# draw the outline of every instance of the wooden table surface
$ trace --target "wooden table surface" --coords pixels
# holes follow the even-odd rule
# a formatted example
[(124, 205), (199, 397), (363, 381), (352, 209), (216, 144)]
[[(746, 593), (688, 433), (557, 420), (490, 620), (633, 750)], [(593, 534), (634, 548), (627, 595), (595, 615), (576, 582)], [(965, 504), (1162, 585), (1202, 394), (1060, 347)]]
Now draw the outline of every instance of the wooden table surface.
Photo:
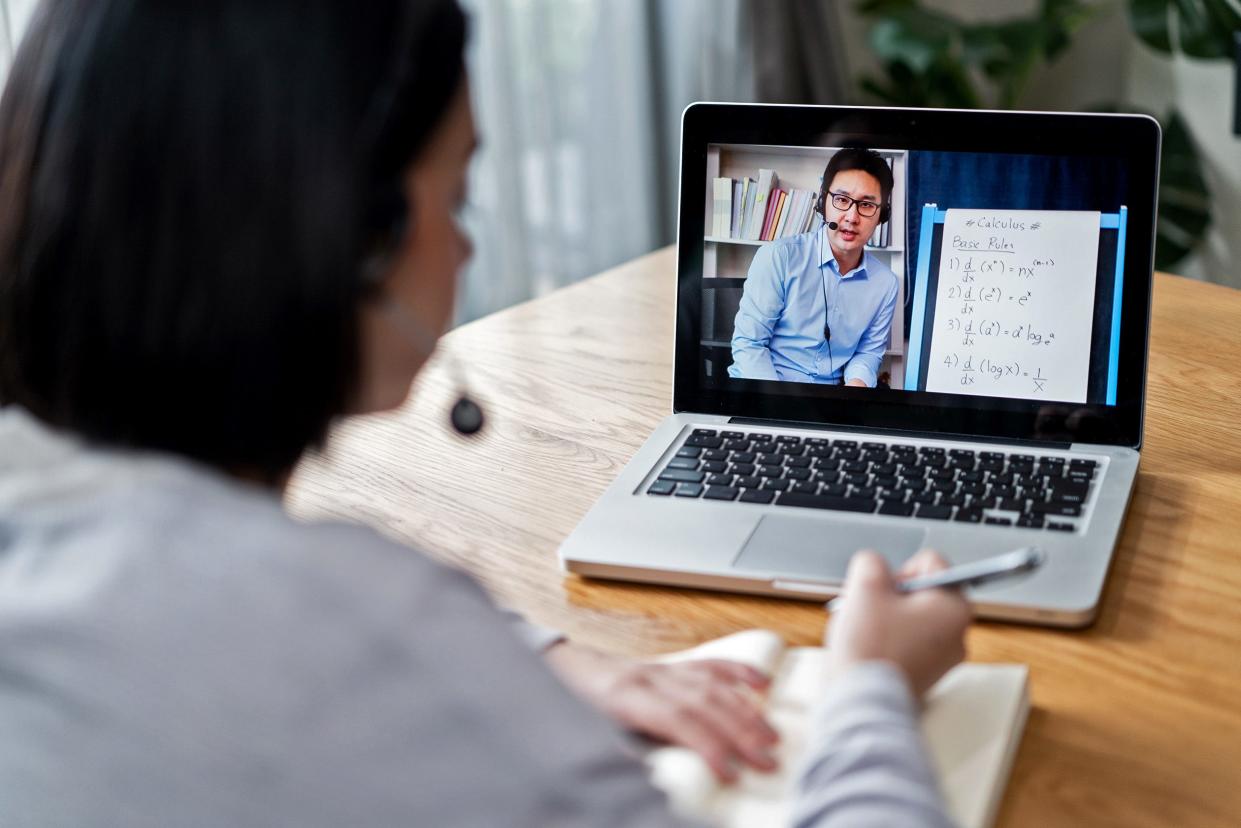
[[(670, 247), (583, 282), (458, 328), (445, 338), (439, 356), (420, 378), (410, 402), (398, 412), (343, 423), (324, 455), (303, 462), (288, 492), (289, 509), (303, 518), (335, 517), (364, 523), (476, 574), (499, 601), (586, 643), (629, 654), (655, 654), (753, 626), (775, 629), (796, 645), (820, 642), (825, 619), (816, 603), (584, 580), (558, 570), (556, 547), (670, 408), (675, 254)], [(1030, 666), (1033, 708), (997, 824), (1003, 826), (1241, 826), (1241, 474), (1241, 292), (1161, 274), (1156, 276), (1145, 441), (1140, 473), (1097, 623), (1081, 632), (977, 622), (969, 634), (970, 660), (1023, 662)], [(452, 434), (445, 418), (453, 393), (442, 354), (455, 353), (489, 417), (486, 432), (467, 440)]]

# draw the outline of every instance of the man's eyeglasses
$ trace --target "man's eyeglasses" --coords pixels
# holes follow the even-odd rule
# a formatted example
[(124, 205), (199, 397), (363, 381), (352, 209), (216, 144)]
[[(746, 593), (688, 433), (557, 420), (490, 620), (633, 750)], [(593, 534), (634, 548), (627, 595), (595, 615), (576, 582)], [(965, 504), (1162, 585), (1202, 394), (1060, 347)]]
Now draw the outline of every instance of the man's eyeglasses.
[(834, 208), (843, 212), (847, 212), (852, 206), (856, 204), (858, 214), (863, 217), (872, 217), (878, 212), (880, 205), (872, 201), (855, 199), (845, 194), (830, 192), (832, 204)]

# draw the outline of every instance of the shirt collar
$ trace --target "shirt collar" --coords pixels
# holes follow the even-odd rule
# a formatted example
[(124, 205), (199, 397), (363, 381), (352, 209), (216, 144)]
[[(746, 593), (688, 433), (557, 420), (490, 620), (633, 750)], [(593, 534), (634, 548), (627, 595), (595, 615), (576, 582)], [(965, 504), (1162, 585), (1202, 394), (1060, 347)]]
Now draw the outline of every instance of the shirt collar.
[(820, 237), (821, 258), (820, 266), (830, 266), (833, 272), (842, 278), (867, 277), (868, 251), (863, 250), (862, 256), (857, 267), (848, 273), (842, 275), (827, 238), (828, 231), (825, 225), (821, 230)]

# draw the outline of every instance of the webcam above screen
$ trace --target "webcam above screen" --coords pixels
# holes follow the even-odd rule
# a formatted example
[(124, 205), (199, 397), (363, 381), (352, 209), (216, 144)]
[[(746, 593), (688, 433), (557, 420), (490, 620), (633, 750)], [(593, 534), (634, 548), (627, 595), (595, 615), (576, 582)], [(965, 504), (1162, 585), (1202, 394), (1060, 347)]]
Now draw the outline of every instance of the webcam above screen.
[(1157, 123), (1146, 116), (893, 109), (708, 103), (690, 105), (683, 117), (674, 409), (757, 419), (1069, 443), (1099, 443), (1139, 447), (1141, 442), (1160, 134)]

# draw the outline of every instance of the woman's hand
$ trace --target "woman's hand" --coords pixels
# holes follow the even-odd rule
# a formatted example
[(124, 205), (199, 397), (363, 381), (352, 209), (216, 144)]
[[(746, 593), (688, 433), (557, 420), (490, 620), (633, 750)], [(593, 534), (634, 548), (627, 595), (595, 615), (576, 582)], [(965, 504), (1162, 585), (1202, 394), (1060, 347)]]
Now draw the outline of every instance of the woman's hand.
[(736, 780), (739, 765), (746, 764), (763, 771), (775, 770), (776, 762), (770, 751), (779, 737), (762, 716), (760, 691), (766, 690), (768, 679), (750, 666), (723, 660), (701, 660), (664, 664), (645, 663), (610, 655), (565, 641), (550, 647), (544, 657), (567, 685), (595, 707), (625, 727), (660, 740), (691, 748), (702, 756), (719, 779), (727, 783)]
[[(957, 590), (933, 589), (904, 594), (895, 591), (895, 581), (883, 558), (873, 552), (859, 552), (851, 561), (843, 591), (845, 599), (840, 610), (832, 614), (827, 635), (832, 662), (839, 667), (847, 667), (859, 662), (880, 660), (894, 663), (905, 675), (915, 696), (920, 697), (945, 673), (965, 657), (964, 634), (972, 615), (968, 602)], [(927, 574), (948, 567), (943, 558), (931, 550), (923, 550), (906, 562), (896, 576), (901, 579)]]

